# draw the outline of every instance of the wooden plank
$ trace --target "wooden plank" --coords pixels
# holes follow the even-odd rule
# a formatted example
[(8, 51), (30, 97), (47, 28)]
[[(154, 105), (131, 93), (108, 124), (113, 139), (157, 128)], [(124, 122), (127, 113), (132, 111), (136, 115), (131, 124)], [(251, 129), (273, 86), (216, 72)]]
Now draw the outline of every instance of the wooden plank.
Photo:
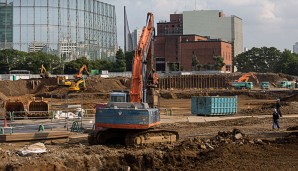
[(61, 131), (59, 132), (53, 131), (49, 132), (45, 132), (29, 133), (20, 133), (6, 134), (0, 135), (0, 142), (5, 142), (18, 141), (22, 141), (39, 140), (53, 139), (64, 138), (68, 138), (70, 134), (69, 132)]

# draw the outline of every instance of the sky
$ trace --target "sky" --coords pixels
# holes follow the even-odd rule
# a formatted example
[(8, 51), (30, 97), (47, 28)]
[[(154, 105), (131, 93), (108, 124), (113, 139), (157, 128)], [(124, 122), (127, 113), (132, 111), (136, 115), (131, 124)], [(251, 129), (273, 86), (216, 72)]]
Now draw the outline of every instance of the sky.
[(234, 15), (242, 19), (243, 29), (243, 47), (250, 49), (253, 47), (275, 47), (281, 51), (285, 49), (293, 50), (293, 46), (298, 40), (298, 18), (297, 20), (298, 12), (298, 0), (99, 0), (116, 6), (117, 34), (118, 44), (122, 49), (124, 45), (124, 35), (123, 8), (126, 6), (127, 15), (130, 31), (145, 26), (146, 20), (147, 12), (153, 12), (155, 23), (164, 20), (169, 21), (170, 14), (177, 13), (183, 13), (183, 11), (204, 10), (222, 10), (226, 16)]

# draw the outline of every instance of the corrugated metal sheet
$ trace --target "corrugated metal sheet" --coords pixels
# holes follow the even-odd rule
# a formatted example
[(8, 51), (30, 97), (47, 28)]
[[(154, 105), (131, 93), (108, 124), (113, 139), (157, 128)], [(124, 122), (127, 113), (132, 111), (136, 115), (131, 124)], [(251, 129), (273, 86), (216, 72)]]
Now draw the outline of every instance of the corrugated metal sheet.
[(229, 115), (237, 113), (238, 105), (238, 100), (237, 96), (224, 97), (220, 96), (193, 96), (192, 99), (191, 110), (193, 115)]

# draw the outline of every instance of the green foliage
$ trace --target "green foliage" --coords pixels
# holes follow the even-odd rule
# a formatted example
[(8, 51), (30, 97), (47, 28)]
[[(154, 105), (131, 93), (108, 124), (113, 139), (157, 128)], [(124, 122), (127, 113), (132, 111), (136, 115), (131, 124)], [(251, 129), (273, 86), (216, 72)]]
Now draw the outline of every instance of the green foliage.
[(121, 48), (120, 47), (116, 54), (116, 60), (115, 67), (111, 70), (117, 72), (121, 72), (126, 71), (126, 63), (124, 54)]
[(293, 53), (289, 50), (286, 49), (282, 52), (273, 47), (267, 48), (268, 47), (264, 47), (260, 48), (253, 48), (250, 50), (246, 52), (242, 53), (235, 57), (235, 58), (233, 62), (235, 64), (239, 72), (261, 72), (263, 73), (268, 72), (272, 72), (279, 73), (277, 72), (293, 75), (298, 75), (298, 55)]
[(52, 72), (51, 71), (53, 67), (57, 67), (59, 64), (59, 57), (45, 53), (41, 52), (34, 52), (28, 53), (11, 49), (8, 49), (0, 51), (0, 59), (1, 73), (9, 73), (10, 70), (28, 70), (32, 72), (30, 73), (37, 74), (41, 71), (39, 69), (43, 63), (47, 70), (48, 71)]
[(11, 49), (0, 50), (0, 59), (1, 73), (9, 73), (10, 70), (15, 69), (18, 64), (20, 61), (24, 61), (26, 54), (27, 53)]
[(169, 67), (170, 71), (178, 71), (179, 70), (178, 65), (177, 63), (171, 63)]
[(194, 71), (196, 71), (198, 68), (199, 60), (198, 60), (196, 55), (195, 55), (193, 51), (192, 60), (192, 66)]
[(132, 71), (133, 60), (134, 58), (135, 51), (130, 51), (132, 52), (127, 52), (125, 53), (126, 67), (126, 71)]
[(221, 56), (214, 56), (214, 62), (215, 60), (214, 69), (217, 70), (221, 70), (224, 65), (225, 67), (224, 58)]
[(250, 50), (242, 53), (238, 55), (235, 57), (233, 62), (234, 64), (240, 72), (264, 72), (262, 73), (269, 72), (273, 72), (280, 58), (281, 52), (277, 49), (273, 47), (267, 48), (268, 47), (256, 48), (255, 47)]
[(88, 61), (86, 57), (83, 57), (79, 58), (75, 60), (71, 61), (67, 63), (65, 63), (64, 68), (64, 73), (67, 74), (74, 74), (78, 72), (83, 65), (87, 65), (88, 70), (90, 71), (93, 68), (89, 66), (89, 59)]
[(279, 72), (292, 75), (298, 75), (298, 55), (293, 53), (292, 54), (290, 50), (284, 50), (281, 54), (281, 56), (279, 60), (276, 64), (275, 67), (275, 72)]

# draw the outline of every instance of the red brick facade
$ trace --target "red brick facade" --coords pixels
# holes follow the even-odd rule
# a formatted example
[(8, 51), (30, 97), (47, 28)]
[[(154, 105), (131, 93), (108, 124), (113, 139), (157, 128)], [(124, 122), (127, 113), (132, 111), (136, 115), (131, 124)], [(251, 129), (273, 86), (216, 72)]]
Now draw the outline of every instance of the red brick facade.
[(175, 35), (179, 34), (182, 35), (183, 33), (183, 14), (170, 14), (170, 22), (163, 22), (157, 23), (157, 33), (159, 36), (166, 35)]
[(194, 56), (198, 59), (200, 68), (199, 70), (214, 70), (212, 67), (215, 63), (213, 56), (222, 56), (224, 59), (225, 66), (220, 69), (224, 72), (232, 72), (232, 47), (231, 43), (226, 42), (219, 40), (209, 40), (205, 37), (194, 35), (168, 35), (166, 36), (159, 36), (155, 37), (154, 50), (154, 55), (156, 59), (156, 67), (158, 71), (164, 71), (171, 70), (171, 65), (174, 64), (181, 70), (186, 71), (190, 71), (194, 70), (192, 63), (192, 59)]

